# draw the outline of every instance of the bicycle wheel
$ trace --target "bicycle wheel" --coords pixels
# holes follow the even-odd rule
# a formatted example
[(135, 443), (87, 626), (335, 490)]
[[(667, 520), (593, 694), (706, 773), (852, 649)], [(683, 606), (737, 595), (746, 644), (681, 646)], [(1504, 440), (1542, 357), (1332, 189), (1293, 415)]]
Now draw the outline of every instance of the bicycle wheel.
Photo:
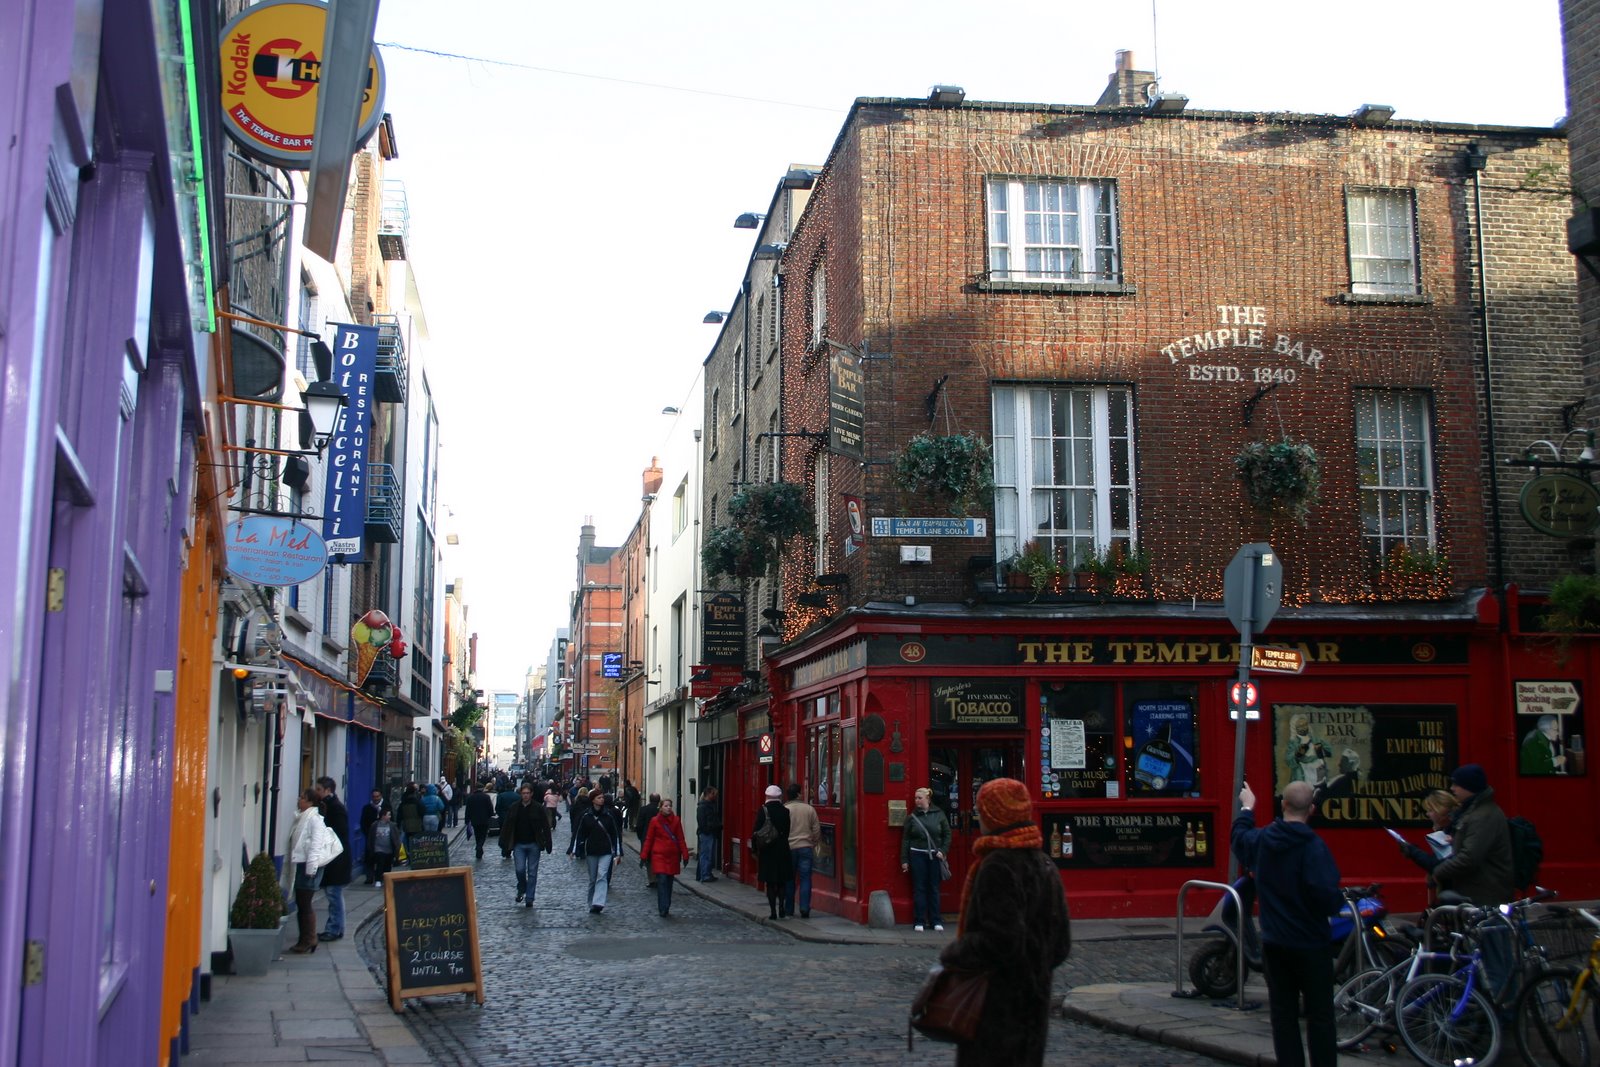
[(1334, 1007), (1338, 1048), (1342, 1051), (1350, 1051), (1360, 1047), (1367, 1037), (1383, 1023), (1392, 1000), (1397, 978), (1391, 971), (1372, 968), (1361, 972), (1341, 985), (1334, 994)]
[(1466, 1064), (1489, 1065), (1498, 1056), (1501, 1040), (1500, 1028), (1495, 1012), (1487, 1000), (1475, 990), (1469, 990), (1465, 982), (1451, 975), (1421, 975), (1402, 985), (1396, 997), (1395, 1020), (1401, 1040), (1417, 1059), (1428, 1067), (1461, 1067)]
[(1515, 1039), (1519, 1050), (1528, 1064), (1534, 1067), (1586, 1067), (1590, 1064), (1591, 1044), (1582, 1013), (1571, 1019), (1564, 1019), (1574, 990), (1577, 972), (1569, 969), (1559, 969), (1540, 975), (1525, 987), (1518, 999), (1515, 1020)]

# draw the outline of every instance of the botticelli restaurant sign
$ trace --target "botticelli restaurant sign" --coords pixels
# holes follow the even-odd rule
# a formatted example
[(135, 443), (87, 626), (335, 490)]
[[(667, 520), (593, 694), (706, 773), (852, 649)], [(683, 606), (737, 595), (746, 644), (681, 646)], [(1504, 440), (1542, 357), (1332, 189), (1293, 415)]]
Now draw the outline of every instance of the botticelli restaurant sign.
[(1586, 480), (1571, 475), (1558, 473), (1537, 475), (1524, 486), (1519, 497), (1519, 506), (1524, 519), (1538, 532), (1557, 537), (1581, 537), (1593, 532), (1600, 522), (1600, 490)]
[(931, 685), (932, 728), (1005, 729), (1020, 729), (1023, 725), (1025, 683), (1020, 680), (998, 679), (934, 679)]
[(368, 72), (361, 103), (356, 148), (366, 143), (381, 121), (384, 85), (383, 66), (375, 47), (364, 57), (322, 56), (328, 6), (313, 0), (265, 0), (241, 12), (222, 32), (220, 55), (225, 130), (251, 156), (281, 167), (304, 170), (310, 167), (323, 63), (366, 58)]

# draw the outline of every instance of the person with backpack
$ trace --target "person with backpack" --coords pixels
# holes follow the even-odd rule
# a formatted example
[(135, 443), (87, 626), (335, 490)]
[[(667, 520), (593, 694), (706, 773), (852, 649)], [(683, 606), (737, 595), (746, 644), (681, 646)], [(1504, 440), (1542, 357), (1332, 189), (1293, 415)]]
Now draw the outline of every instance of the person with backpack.
[(780, 909), (786, 886), (794, 875), (789, 847), (790, 815), (783, 803), (783, 790), (775, 784), (765, 788), (765, 801), (757, 813), (751, 836), (751, 847), (758, 860), (758, 878), (764, 883), (771, 919), (776, 920), (781, 917)]
[[(1442, 890), (1452, 891), (1481, 906), (1490, 907), (1510, 902), (1517, 895), (1513, 877), (1512, 844), (1508, 819), (1496, 801), (1482, 766), (1468, 763), (1451, 772), (1450, 791), (1461, 804), (1453, 822), (1451, 855), (1434, 867), (1430, 880)], [(1512, 976), (1513, 952), (1510, 927), (1502, 920), (1485, 927), (1481, 944), (1490, 1000), (1500, 997)]]

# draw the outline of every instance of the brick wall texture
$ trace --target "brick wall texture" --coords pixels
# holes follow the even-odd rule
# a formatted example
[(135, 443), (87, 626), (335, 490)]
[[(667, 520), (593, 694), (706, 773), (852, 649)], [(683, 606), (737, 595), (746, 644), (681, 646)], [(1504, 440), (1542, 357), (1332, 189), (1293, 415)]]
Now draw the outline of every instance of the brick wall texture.
[[(1490, 433), (1501, 456), (1564, 433), (1563, 407), (1582, 397), (1574, 262), (1565, 250), (1567, 143), (1557, 132), (1400, 123), (1375, 128), (1326, 117), (1204, 113), (1157, 119), (1134, 110), (988, 105), (934, 108), (917, 101), (857, 101), (784, 257), (784, 422), (787, 429), (826, 429), (827, 355), (809, 350), (812, 281), (825, 263), (828, 336), (891, 357), (867, 363), (867, 463), (830, 456), (813, 440), (787, 440), (784, 477), (810, 486), (817, 462), (829, 463), (831, 496), (861, 495), (871, 516), (937, 516), (942, 510), (895, 487), (891, 462), (909, 438), (930, 428), (924, 403), (939, 377), (949, 375), (931, 429), (991, 436), (990, 391), (996, 382), (1123, 383), (1135, 390), (1138, 539), (1153, 554), (1158, 597), (1220, 599), (1223, 568), (1242, 542), (1270, 539), (1286, 559), (1286, 604), (1373, 600), (1373, 568), (1361, 544), (1352, 392), (1360, 387), (1421, 388), (1432, 397), (1438, 544), (1448, 554), (1453, 591), (1495, 584), (1498, 572), (1529, 587), (1547, 583), (1566, 563), (1565, 543), (1533, 533), (1517, 514), (1516, 496), (1528, 472), (1492, 463)], [(1123, 278), (1131, 293), (1002, 291), (987, 285), (986, 177), (1107, 179), (1116, 182)], [(1345, 190), (1369, 185), (1413, 190), (1423, 303), (1351, 303)], [(849, 599), (957, 602), (975, 596), (993, 541), (934, 539), (934, 564), (914, 570), (899, 563), (899, 541), (867, 539), (865, 550), (843, 560), (844, 509), (830, 504), (830, 568), (851, 575)], [(1247, 505), (1233, 463), (1244, 443), (1286, 434), (1311, 442), (1323, 459), (1323, 493), (1307, 527), (1262, 518)], [(1266, 349), (1230, 348), (1184, 356), (1174, 342), (1230, 326), (1228, 307), (1260, 308)], [(1261, 398), (1247, 427), (1242, 414), (1257, 368), (1294, 370), (1296, 379)], [(796, 545), (785, 581), (787, 595), (809, 587), (812, 549)], [(1244, 381), (1204, 380), (1192, 366), (1238, 365)], [(1477, 265), (1480, 229), (1488, 300), (1486, 351)], [(1465, 158), (1475, 144), (1487, 157), (1476, 183)], [(816, 618), (791, 611), (791, 634)], [(1301, 356), (1271, 351), (1280, 334)], [(1491, 505), (1491, 473), (1498, 486), (1498, 521)]]

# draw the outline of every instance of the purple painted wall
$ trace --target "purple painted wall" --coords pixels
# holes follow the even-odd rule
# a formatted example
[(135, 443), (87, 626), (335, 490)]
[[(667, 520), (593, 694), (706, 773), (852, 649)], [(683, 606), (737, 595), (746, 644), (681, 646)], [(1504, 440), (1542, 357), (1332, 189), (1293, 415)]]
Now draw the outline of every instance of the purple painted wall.
[[(90, 39), (74, 51), (74, 22), (97, 13), (89, 0), (16, 0), (0, 6), (0, 97), (17, 103), (0, 111), (0, 144), (12, 144), (0, 168), (0, 500), (6, 501), (0, 534), (0, 603), (15, 607), (0, 616), (0, 1064), (154, 1062), (159, 1056), (174, 696), (162, 673), (176, 670), (180, 570), (191, 495), (199, 383), (207, 382), (208, 336), (194, 331), (166, 140), (152, 3), (110, 0), (101, 12), (104, 56)], [(214, 85), (216, 26), (207, 4), (197, 4), (193, 40), (205, 52), (199, 82)], [(26, 985), (21, 964), (27, 941), (42, 945), (43, 978)], [(47, 598), (47, 578), (54, 571), (60, 596)]]

